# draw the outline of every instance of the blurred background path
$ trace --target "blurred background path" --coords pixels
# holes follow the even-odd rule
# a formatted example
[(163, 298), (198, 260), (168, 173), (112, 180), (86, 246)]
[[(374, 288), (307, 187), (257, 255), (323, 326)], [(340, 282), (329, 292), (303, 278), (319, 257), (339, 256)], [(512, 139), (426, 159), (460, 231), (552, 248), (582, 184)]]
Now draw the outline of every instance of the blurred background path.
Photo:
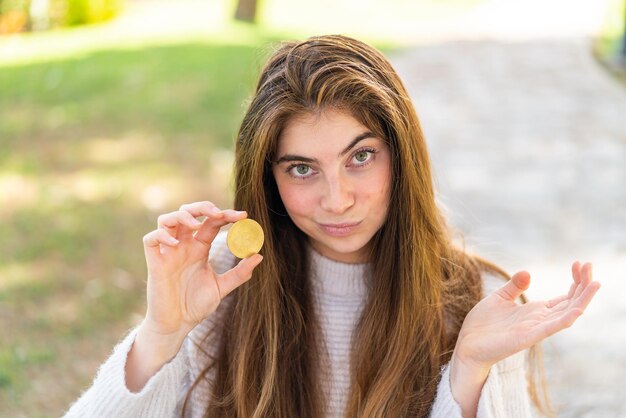
[[(452, 224), (463, 233), (467, 247), (481, 253), (512, 272), (526, 268), (533, 278), (529, 294), (532, 299), (546, 299), (567, 291), (571, 275), (569, 269), (573, 260), (594, 261), (594, 275), (604, 286), (578, 324), (544, 343), (549, 387), (561, 417), (625, 417), (626, 323), (626, 230), (626, 90), (603, 70), (590, 54), (590, 31), (598, 20), (594, 5), (568, 1), (576, 18), (560, 27), (542, 23), (556, 17), (549, 12), (555, 2), (514, 2), (500, 0), (486, 5), (493, 13), (475, 12), (476, 21), (465, 20), (465, 26), (432, 44), (421, 46), (391, 57), (411, 92), (428, 141), (443, 205), (448, 208)], [(485, 16), (500, 25), (479, 24)]]

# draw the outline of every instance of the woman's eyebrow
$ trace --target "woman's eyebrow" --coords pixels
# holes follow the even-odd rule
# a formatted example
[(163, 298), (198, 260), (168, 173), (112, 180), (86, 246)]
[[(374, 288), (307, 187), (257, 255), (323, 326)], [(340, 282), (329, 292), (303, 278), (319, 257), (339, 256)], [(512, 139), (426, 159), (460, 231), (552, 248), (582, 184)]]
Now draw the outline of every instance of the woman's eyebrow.
[(371, 131), (367, 131), (363, 133), (362, 133), (355, 138), (355, 139), (351, 141), (349, 145), (340, 152), (339, 157), (343, 156), (347, 153), (359, 142), (365, 139), (375, 137), (375, 136)]
[[(293, 154), (286, 154), (281, 157), (275, 161), (275, 164), (279, 164), (285, 162), (291, 162), (296, 161), (308, 163), (316, 163), (319, 161), (313, 158), (295, 155)], [(365, 139), (375, 137), (374, 133), (367, 131), (362, 133), (356, 137), (339, 153), (339, 157), (343, 156), (347, 153), (359, 142)]]
[(285, 162), (291, 162), (295, 161), (309, 163), (317, 163), (318, 161), (319, 160), (306, 157), (305, 157), (292, 154), (286, 154), (274, 162), (275, 164), (279, 164)]

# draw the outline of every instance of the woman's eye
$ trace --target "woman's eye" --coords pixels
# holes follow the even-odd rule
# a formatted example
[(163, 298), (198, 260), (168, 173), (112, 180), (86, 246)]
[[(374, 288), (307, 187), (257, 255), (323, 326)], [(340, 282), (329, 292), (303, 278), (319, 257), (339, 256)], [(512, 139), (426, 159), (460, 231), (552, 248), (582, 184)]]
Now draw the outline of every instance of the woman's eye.
[(360, 151), (355, 154), (355, 157), (356, 161), (361, 162), (365, 162), (369, 157), (369, 153), (366, 151)]
[(311, 169), (312, 168), (307, 165), (302, 164), (298, 164), (291, 167), (289, 170), (294, 177), (305, 177), (311, 173)]
[(353, 156), (353, 163), (357, 164), (358, 165), (363, 165), (371, 160), (373, 155), (375, 151), (371, 150), (360, 150), (362, 151), (357, 151)]

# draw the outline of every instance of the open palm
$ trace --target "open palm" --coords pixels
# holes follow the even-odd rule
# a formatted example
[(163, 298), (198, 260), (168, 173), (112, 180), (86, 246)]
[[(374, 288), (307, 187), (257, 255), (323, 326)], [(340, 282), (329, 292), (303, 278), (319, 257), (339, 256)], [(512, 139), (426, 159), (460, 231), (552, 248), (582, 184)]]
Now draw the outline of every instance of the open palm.
[(520, 272), (514, 275), (509, 282), (492, 294), (480, 301), (468, 314), (461, 329), (457, 343), (457, 354), (463, 361), (484, 367), (489, 367), (499, 361), (533, 345), (563, 329), (570, 327), (583, 312), (600, 287), (600, 283), (593, 281), (591, 264), (581, 265), (576, 261), (572, 266), (573, 282), (568, 293), (547, 301), (537, 301), (519, 305), (515, 300), (530, 286), (530, 275), (526, 272)]

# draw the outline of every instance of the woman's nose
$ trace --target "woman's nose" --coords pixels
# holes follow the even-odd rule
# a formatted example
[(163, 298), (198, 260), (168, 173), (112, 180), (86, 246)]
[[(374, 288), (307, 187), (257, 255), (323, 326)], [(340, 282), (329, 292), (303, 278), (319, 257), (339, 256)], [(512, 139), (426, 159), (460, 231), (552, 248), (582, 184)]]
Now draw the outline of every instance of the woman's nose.
[(327, 179), (327, 185), (325, 193), (322, 195), (321, 202), (322, 209), (329, 212), (337, 214), (343, 213), (351, 207), (354, 203), (354, 195), (352, 186), (347, 180), (339, 176)]

